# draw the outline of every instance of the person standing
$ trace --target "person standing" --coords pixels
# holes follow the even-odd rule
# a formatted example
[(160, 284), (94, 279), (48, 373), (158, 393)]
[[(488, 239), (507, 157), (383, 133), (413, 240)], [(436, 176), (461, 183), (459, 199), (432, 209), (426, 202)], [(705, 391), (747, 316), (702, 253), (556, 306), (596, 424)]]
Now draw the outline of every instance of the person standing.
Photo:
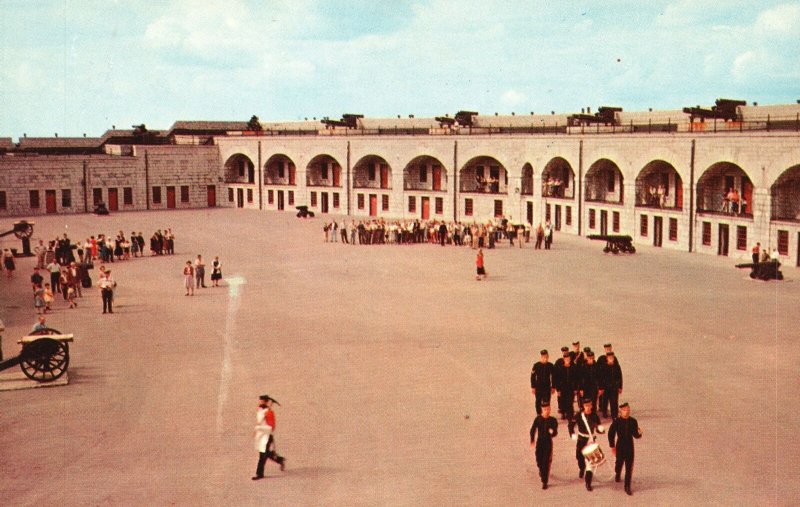
[(578, 384), (578, 367), (573, 364), (571, 356), (568, 353), (563, 355), (562, 362), (556, 367), (554, 366), (553, 378), (555, 387), (559, 395), (558, 399), (559, 409), (562, 419), (572, 420), (574, 413), (574, 399)]
[(546, 401), (549, 405), (551, 395), (555, 390), (553, 386), (553, 366), (549, 361), (549, 355), (547, 350), (540, 350), (540, 360), (533, 364), (530, 379), (532, 393), (535, 397), (536, 414), (541, 414), (541, 405)]
[(217, 255), (212, 262), (212, 272), (211, 277), (212, 283), (214, 287), (219, 287), (219, 282), (222, 278), (221, 265), (221, 261), (220, 263), (219, 259)]
[(603, 391), (602, 386), (602, 374), (601, 367), (595, 361), (594, 351), (589, 350), (585, 352), (585, 362), (581, 368), (580, 379), (580, 396), (584, 399), (591, 399), (593, 411), (596, 413), (598, 395), (602, 395)]
[(15, 263), (14, 258), (12, 253), (9, 249), (5, 249), (3, 253), (3, 266), (6, 271), (7, 278), (11, 278), (15, 269)]
[(585, 398), (582, 403), (583, 411), (569, 423), (568, 429), (572, 440), (576, 441), (576, 458), (578, 462), (579, 470), (579, 478), (585, 478), (585, 483), (587, 491), (592, 491), (592, 484), (593, 466), (591, 462), (586, 460), (582, 451), (590, 442), (594, 442), (596, 438), (595, 432), (602, 434), (605, 430), (604, 426), (600, 423), (599, 419), (593, 411), (593, 403), (591, 399)]
[(484, 262), (484, 255), (481, 249), (479, 247), (476, 259), (476, 280), (481, 280), (486, 278), (486, 274)]
[(551, 246), (553, 237), (553, 228), (551, 222), (547, 220), (544, 231), (544, 236), (545, 250), (549, 250)]
[(184, 282), (184, 286), (186, 291), (185, 296), (193, 295), (194, 291), (194, 268), (191, 261), (187, 260), (183, 270)]
[[(605, 354), (598, 357), (596, 362), (600, 365), (600, 368), (605, 375), (608, 358), (609, 353), (613, 353), (612, 343), (605, 343), (604, 348)], [(607, 390), (604, 389), (602, 396), (600, 396), (600, 404), (599, 411), (604, 417), (608, 417), (609, 394)], [(612, 413), (616, 413), (616, 402), (612, 402)], [(615, 357), (616, 364), (619, 365), (619, 360)], [(621, 384), (621, 376), (620, 378), (620, 386)], [(616, 417), (612, 415), (612, 419)]]
[[(530, 437), (531, 447), (535, 447), (535, 452), (536, 462), (541, 480), (542, 484), (542, 489), (547, 489), (549, 478), (552, 459), (553, 447), (553, 437), (557, 436), (557, 427), (558, 423), (556, 418), (550, 416), (550, 404), (544, 401), (541, 406), (541, 414), (534, 419), (530, 432)], [(538, 440), (535, 439), (538, 432)]]
[(608, 417), (606, 408), (602, 404), (602, 399), (606, 403), (610, 403), (612, 420), (617, 418), (618, 412), (618, 400), (623, 388), (623, 377), (620, 365), (616, 360), (616, 357), (613, 351), (608, 351), (605, 356), (606, 362), (604, 367), (601, 364), (603, 381), (602, 380), (603, 392), (601, 399), (601, 409), (603, 417)]
[(753, 264), (759, 264), (761, 246), (760, 242), (757, 242), (755, 246), (752, 249), (752, 260)]
[(103, 304), (103, 314), (109, 313), (113, 313), (113, 290), (116, 284), (111, 277), (111, 270), (106, 270), (100, 277), (98, 284), (98, 287), (100, 291)]
[(623, 464), (625, 468), (625, 474), (624, 483), (625, 491), (628, 495), (632, 495), (631, 482), (634, 459), (634, 444), (633, 439), (641, 438), (642, 432), (635, 418), (630, 417), (630, 407), (627, 402), (620, 405), (619, 406), (621, 416), (613, 421), (609, 429), (608, 438), (612, 453), (616, 456), (615, 471), (615, 481), (619, 483)]
[(285, 470), (285, 458), (279, 455), (275, 450), (275, 442), (273, 434), (276, 427), (275, 415), (272, 409), (273, 403), (279, 403), (267, 395), (260, 395), (256, 419), (257, 424), (254, 429), (255, 446), (259, 454), (259, 458), (256, 473), (251, 480), (258, 480), (264, 478), (264, 467), (267, 459), (271, 459), (280, 465), (281, 471)]
[(195, 275), (196, 279), (196, 283), (195, 284), (196, 288), (206, 288), (204, 280), (205, 270), (205, 264), (200, 254), (198, 254), (194, 264)]

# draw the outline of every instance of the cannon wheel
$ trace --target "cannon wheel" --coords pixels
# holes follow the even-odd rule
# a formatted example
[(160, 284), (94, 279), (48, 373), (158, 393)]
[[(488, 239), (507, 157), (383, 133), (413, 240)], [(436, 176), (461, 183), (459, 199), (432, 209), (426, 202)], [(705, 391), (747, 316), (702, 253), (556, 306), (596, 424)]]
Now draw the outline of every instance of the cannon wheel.
[(31, 238), (33, 231), (33, 226), (30, 224), (24, 223), (14, 227), (14, 235), (19, 239)]
[(24, 374), (32, 380), (40, 382), (50, 382), (59, 378), (66, 372), (69, 362), (68, 344), (44, 336), (24, 346), (20, 358), (20, 366)]

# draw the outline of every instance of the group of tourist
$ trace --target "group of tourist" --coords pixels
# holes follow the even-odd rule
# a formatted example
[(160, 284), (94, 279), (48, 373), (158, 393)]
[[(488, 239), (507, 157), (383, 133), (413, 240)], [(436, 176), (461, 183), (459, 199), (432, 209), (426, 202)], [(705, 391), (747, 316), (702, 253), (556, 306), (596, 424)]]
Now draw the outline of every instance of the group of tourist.
[[(531, 390), (535, 397), (536, 417), (530, 430), (531, 446), (535, 446), (536, 461), (543, 489), (547, 489), (549, 480), (553, 446), (553, 437), (557, 436), (558, 420), (550, 415), (551, 396), (558, 393), (558, 411), (562, 420), (567, 420), (570, 437), (576, 442), (576, 458), (579, 470), (579, 478), (584, 478), (587, 491), (592, 491), (593, 471), (604, 462), (605, 458), (596, 441), (597, 435), (606, 432), (599, 415), (612, 420), (608, 435), (609, 445), (616, 457), (615, 470), (615, 481), (621, 482), (621, 468), (625, 467), (625, 492), (632, 496), (631, 481), (634, 455), (633, 438), (640, 438), (642, 434), (637, 421), (630, 416), (630, 407), (628, 403), (618, 404), (623, 388), (622, 370), (610, 343), (604, 345), (605, 353), (595, 360), (595, 354), (590, 347), (581, 348), (580, 341), (575, 341), (572, 350), (565, 346), (561, 348), (562, 356), (553, 363), (549, 362), (548, 350), (541, 350), (539, 360), (533, 364), (530, 380)], [(576, 413), (575, 406), (576, 400), (578, 408)]]
[(730, 187), (724, 195), (721, 210), (723, 212), (733, 214), (741, 214), (745, 212), (746, 202), (742, 197), (737, 189)]
[(507, 240), (512, 248), (516, 239), (519, 249), (534, 236), (536, 249), (544, 248), (549, 250), (552, 243), (554, 229), (549, 219), (544, 225), (540, 224), (534, 231), (528, 224), (515, 224), (505, 218), (481, 223), (466, 224), (461, 222), (449, 222), (437, 220), (405, 220), (387, 221), (383, 219), (377, 219), (357, 221), (353, 220), (348, 223), (344, 220), (340, 223), (335, 220), (323, 223), (324, 241), (364, 245), (387, 244), (403, 245), (428, 243), (444, 245), (468, 246), (474, 249), (486, 248), (493, 249), (500, 241)]
[[(201, 254), (198, 254), (194, 262), (187, 260), (183, 268), (182, 272), (184, 279), (184, 287), (186, 291), (185, 296), (194, 296), (194, 288), (206, 288), (205, 281), (205, 273), (206, 265)], [(217, 255), (212, 262), (210, 279), (213, 287), (218, 287), (222, 277), (222, 265)]]

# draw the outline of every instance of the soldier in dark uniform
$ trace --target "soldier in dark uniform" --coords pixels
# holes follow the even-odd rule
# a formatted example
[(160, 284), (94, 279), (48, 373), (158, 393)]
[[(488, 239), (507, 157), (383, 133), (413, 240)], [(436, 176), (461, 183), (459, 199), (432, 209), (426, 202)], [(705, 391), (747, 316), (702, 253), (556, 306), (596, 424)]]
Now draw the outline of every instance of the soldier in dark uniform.
[(570, 355), (572, 358), (572, 363), (578, 366), (581, 366), (585, 360), (584, 354), (581, 350), (580, 341), (572, 342), (573, 348), (572, 352), (570, 350)]
[(553, 373), (553, 365), (548, 361), (549, 355), (547, 350), (541, 350), (540, 355), (540, 360), (533, 365), (531, 375), (531, 388), (536, 400), (535, 403), (537, 414), (541, 414), (541, 403), (545, 401), (549, 403), (552, 392), (554, 392), (552, 377)]
[(594, 361), (594, 353), (590, 350), (585, 353), (586, 361), (580, 369), (580, 388), (579, 392), (582, 399), (591, 399), (593, 412), (596, 414), (598, 394), (602, 394), (602, 372), (599, 365)]
[(592, 484), (591, 486), (593, 472), (591, 463), (586, 461), (582, 453), (583, 448), (590, 443), (593, 443), (596, 438), (595, 433), (604, 433), (605, 429), (599, 420), (596, 413), (593, 412), (593, 405), (591, 399), (583, 399), (583, 411), (574, 418), (569, 424), (568, 428), (571, 438), (577, 441), (576, 448), (576, 458), (578, 462), (579, 470), (579, 477), (583, 478), (585, 473), (585, 483), (587, 491), (592, 491)]
[[(556, 385), (555, 374), (558, 369), (563, 365), (565, 357), (569, 356), (569, 351), (568, 347), (564, 346), (561, 349), (562, 357), (558, 358), (554, 363), (554, 371), (553, 380), (554, 388), (555, 386), (557, 391), (558, 389)], [(558, 413), (562, 415), (563, 420), (563, 411), (559, 397), (558, 409)]]
[(574, 407), (573, 400), (578, 389), (579, 374), (578, 367), (572, 364), (572, 360), (570, 354), (565, 354), (561, 363), (555, 367), (553, 377), (554, 381), (554, 385), (559, 394), (558, 401), (562, 419), (572, 420), (574, 413)]
[[(609, 351), (602, 359), (606, 359), (604, 367), (598, 360), (598, 364), (601, 368), (603, 380), (602, 379), (603, 394), (601, 397), (601, 408), (603, 399), (611, 405), (611, 416), (612, 420), (617, 418), (618, 410), (617, 404), (623, 388), (623, 377), (620, 365), (616, 360), (615, 352)], [(605, 407), (600, 409), (604, 418), (608, 417)]]
[[(607, 417), (609, 403), (608, 392), (605, 390), (603, 394), (600, 398), (600, 403), (599, 412), (604, 416), (602, 417)], [(605, 354), (597, 358), (597, 362), (604, 369), (607, 363), (606, 357), (609, 352), (613, 352), (611, 343), (604, 344)], [(616, 409), (617, 403), (612, 402), (611, 404), (612, 410), (612, 414)]]
[[(539, 472), (542, 484), (542, 489), (547, 489), (552, 459), (552, 453), (553, 447), (552, 438), (557, 436), (557, 420), (550, 416), (550, 404), (547, 402), (542, 402), (541, 407), (541, 414), (534, 419), (530, 432), (531, 443), (531, 447), (535, 447), (535, 452), (536, 462)], [(538, 441), (535, 439), (538, 431)]]
[(608, 437), (610, 446), (616, 457), (615, 470), (615, 478), (616, 482), (620, 482), (620, 476), (623, 464), (625, 467), (625, 491), (628, 495), (632, 495), (631, 485), (631, 481), (634, 459), (634, 438), (641, 438), (642, 432), (638, 425), (638, 421), (634, 418), (630, 417), (630, 408), (628, 403), (624, 403), (618, 406), (622, 415), (613, 421), (609, 429)]

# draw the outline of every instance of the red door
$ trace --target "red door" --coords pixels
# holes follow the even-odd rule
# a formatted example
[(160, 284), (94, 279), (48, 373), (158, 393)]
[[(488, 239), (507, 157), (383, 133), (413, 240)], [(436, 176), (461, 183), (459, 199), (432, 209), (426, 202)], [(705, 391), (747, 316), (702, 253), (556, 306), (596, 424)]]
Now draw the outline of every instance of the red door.
[(377, 216), (377, 195), (375, 194), (370, 194), (369, 199), (370, 199), (369, 206), (369, 215), (372, 216)]
[(173, 186), (168, 186), (167, 189), (167, 208), (172, 209), (176, 208), (176, 198), (175, 187)]
[(289, 185), (295, 185), (296, 177), (296, 169), (294, 165), (295, 164), (290, 164), (289, 167)]
[(118, 204), (118, 188), (108, 188), (108, 207), (109, 211), (116, 211), (119, 209)]
[(425, 220), (429, 219), (430, 215), (430, 202), (429, 197), (421, 197), (421, 218)]
[(207, 188), (207, 203), (208, 207), (216, 207), (216, 187), (213, 185), (208, 185)]
[(442, 170), (440, 166), (434, 166), (433, 169), (432, 187), (434, 191), (441, 190), (441, 184)]
[(380, 186), (383, 190), (389, 188), (389, 167), (385, 164), (380, 164)]
[(56, 190), (46, 190), (46, 214), (54, 214), (57, 212), (56, 205)]
[(333, 186), (335, 187), (339, 187), (340, 185), (341, 168), (338, 164), (334, 164), (333, 169)]

